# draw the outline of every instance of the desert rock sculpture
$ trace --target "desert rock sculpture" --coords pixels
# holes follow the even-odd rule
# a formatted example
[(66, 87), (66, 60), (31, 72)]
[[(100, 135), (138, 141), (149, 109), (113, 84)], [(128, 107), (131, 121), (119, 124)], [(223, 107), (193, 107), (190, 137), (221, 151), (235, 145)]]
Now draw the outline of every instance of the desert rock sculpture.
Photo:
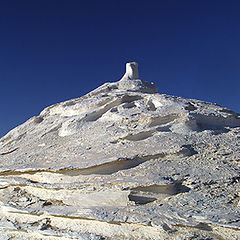
[(55, 104), (46, 108), (38, 115), (12, 130), (0, 140), (0, 239), (28, 240), (33, 239), (95, 239), (132, 240), (136, 239), (169, 240), (196, 239), (235, 240), (240, 239), (240, 168), (239, 164), (240, 154), (240, 116), (236, 113), (213, 103), (160, 94), (154, 84), (139, 79), (137, 63), (131, 62), (126, 64), (126, 72), (122, 79), (116, 82), (106, 83), (82, 97)]
[(139, 79), (138, 68), (138, 64), (135, 62), (129, 62), (131, 63), (126, 63), (126, 72), (121, 80), (130, 80)]

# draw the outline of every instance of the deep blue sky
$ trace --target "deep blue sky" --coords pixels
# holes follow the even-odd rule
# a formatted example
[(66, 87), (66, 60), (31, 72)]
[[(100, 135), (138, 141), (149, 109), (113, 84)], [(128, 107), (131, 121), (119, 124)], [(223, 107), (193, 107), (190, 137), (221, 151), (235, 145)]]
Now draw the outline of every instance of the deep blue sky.
[(155, 82), (159, 88), (159, 92), (168, 94), (214, 102), (236, 111), (240, 112), (239, 100), (240, 72), (240, 2), (231, 0), (151, 0), (145, 1), (125, 0), (93, 0), (89, 1), (75, 0), (1, 0), (0, 5), (0, 84), (0, 136), (29, 118), (38, 114), (43, 108), (54, 103), (81, 96), (107, 81), (118, 81), (124, 72), (125, 62), (136, 60), (139, 64), (139, 70), (141, 79)]

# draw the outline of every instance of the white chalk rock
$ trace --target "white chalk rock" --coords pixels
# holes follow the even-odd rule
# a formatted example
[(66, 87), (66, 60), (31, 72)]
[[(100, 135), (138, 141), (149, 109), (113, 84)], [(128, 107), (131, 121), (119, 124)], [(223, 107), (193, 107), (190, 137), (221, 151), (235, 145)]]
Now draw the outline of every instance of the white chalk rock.
[(138, 68), (138, 64), (135, 62), (129, 62), (131, 63), (126, 63), (126, 72), (122, 78), (121, 80), (130, 80), (139, 79)]
[(0, 140), (0, 238), (25, 240), (34, 239), (52, 240), (59, 239), (91, 239), (95, 240), (106, 239), (114, 240), (163, 239), (224, 239), (233, 240), (240, 239), (239, 177), (240, 141), (240, 115), (218, 105), (197, 100), (159, 94), (155, 85), (139, 79), (137, 62), (126, 63), (126, 72), (120, 81), (106, 83), (82, 97), (59, 103), (46, 108), (37, 116), (30, 119), (10, 132)]
[(158, 91), (158, 90), (154, 83), (146, 82), (139, 79), (138, 68), (138, 64), (135, 62), (129, 62), (131, 63), (126, 63), (126, 71), (124, 75), (118, 83), (117, 81), (117, 85), (120, 90), (131, 91), (147, 93), (157, 93)]

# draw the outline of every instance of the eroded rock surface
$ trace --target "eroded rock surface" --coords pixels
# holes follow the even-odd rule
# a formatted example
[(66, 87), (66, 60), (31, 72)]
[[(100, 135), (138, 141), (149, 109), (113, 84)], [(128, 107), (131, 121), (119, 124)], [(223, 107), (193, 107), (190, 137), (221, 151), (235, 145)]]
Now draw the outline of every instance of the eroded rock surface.
[(53, 105), (43, 110), (39, 116), (34, 117), (11, 131), (0, 140), (0, 239), (155, 239), (219, 239), (240, 239), (240, 190), (239, 186), (240, 132), (240, 115), (215, 104), (192, 99), (187, 99), (157, 93), (157, 88), (154, 84), (140, 80), (136, 63), (128, 63), (126, 73), (119, 82), (106, 83), (85, 96)]

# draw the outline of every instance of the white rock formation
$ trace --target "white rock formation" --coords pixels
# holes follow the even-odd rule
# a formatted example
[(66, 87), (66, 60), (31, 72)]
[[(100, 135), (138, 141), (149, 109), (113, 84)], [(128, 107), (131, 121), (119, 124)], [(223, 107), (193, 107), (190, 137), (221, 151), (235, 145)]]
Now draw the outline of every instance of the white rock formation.
[(126, 72), (121, 80), (132, 80), (139, 79), (138, 68), (138, 64), (135, 62), (129, 62), (131, 63), (126, 63)]
[(39, 116), (33, 117), (4, 136), (0, 141), (0, 239), (122, 239), (200, 239), (224, 239), (235, 240), (240, 239), (240, 211), (239, 207), (240, 193), (240, 168), (239, 164), (240, 154), (240, 118), (238, 114), (215, 104), (192, 99), (187, 99), (157, 93), (155, 84), (139, 80), (137, 63), (128, 63), (125, 76), (118, 82), (106, 83), (84, 96), (53, 105), (43, 110)]

